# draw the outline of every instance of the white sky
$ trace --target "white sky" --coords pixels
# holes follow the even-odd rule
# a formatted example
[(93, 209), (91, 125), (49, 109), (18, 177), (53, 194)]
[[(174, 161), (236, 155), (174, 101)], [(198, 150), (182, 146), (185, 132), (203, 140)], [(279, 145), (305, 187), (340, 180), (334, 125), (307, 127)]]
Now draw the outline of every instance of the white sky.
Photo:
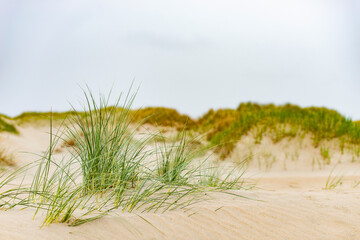
[(68, 101), (75, 103), (82, 98), (79, 84), (83, 87), (85, 82), (96, 92), (100, 90), (107, 93), (114, 83), (114, 95), (127, 90), (135, 77), (135, 86), (141, 86), (134, 106), (161, 106), (172, 107), (196, 117), (213, 108), (228, 107), (235, 108), (240, 102), (249, 101), (282, 104), (288, 102), (304, 106), (324, 106), (335, 109), (354, 119), (360, 119), (360, 1), (356, 0), (191, 0), (174, 1), (170, 0), (60, 0), (56, 1), (42, 0), (0, 0), (0, 112), (13, 116), (25, 111), (62, 111), (70, 109)]

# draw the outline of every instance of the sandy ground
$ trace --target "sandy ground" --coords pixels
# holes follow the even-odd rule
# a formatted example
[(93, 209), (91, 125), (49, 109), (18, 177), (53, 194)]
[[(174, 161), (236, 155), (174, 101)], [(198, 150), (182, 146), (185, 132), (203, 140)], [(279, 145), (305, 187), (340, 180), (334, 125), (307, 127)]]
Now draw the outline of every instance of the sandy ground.
[[(345, 157), (329, 165), (316, 168), (311, 164), (312, 160), (307, 159), (307, 165), (298, 162), (307, 157), (306, 150), (300, 149), (299, 159), (290, 160), (285, 170), (279, 151), (285, 151), (278, 147), (284, 142), (272, 147), (265, 139), (266, 152), (272, 152), (277, 159), (272, 168), (266, 169), (257, 165), (255, 160), (250, 166), (246, 176), (258, 181), (257, 187), (250, 191), (236, 191), (247, 198), (241, 198), (220, 194), (213, 195), (211, 200), (196, 204), (188, 211), (177, 210), (163, 213), (124, 213), (120, 211), (95, 221), (76, 227), (69, 227), (65, 224), (52, 224), (47, 227), (40, 228), (42, 216), (38, 216), (33, 220), (34, 209), (0, 211), (0, 239), (187, 239), (336, 239), (360, 239), (360, 188), (358, 184), (360, 180), (360, 162), (352, 162)], [(30, 152), (40, 154), (46, 149), (48, 142), (47, 128), (32, 128), (28, 127), (20, 129), (21, 136), (5, 134), (0, 135), (0, 146), (4, 147), (14, 154), (16, 164), (20, 166), (36, 159), (36, 155), (25, 153)], [(334, 190), (325, 190), (325, 184), (334, 166), (336, 166), (331, 179), (343, 176), (342, 184), (337, 186)]]

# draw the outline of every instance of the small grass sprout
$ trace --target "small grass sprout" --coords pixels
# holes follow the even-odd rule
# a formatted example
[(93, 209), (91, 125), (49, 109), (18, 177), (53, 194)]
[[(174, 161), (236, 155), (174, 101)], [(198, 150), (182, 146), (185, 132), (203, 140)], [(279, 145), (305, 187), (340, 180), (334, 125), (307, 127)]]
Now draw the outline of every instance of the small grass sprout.
[(340, 185), (342, 185), (344, 176), (343, 174), (341, 175), (337, 175), (333, 176), (334, 172), (336, 165), (335, 165), (331, 171), (326, 181), (326, 183), (324, 189), (327, 190), (332, 190), (339, 186)]

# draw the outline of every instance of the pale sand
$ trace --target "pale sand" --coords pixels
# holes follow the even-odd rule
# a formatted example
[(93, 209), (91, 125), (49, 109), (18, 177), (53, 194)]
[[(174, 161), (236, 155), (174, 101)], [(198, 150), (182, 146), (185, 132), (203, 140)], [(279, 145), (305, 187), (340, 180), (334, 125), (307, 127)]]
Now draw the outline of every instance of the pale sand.
[[(343, 183), (334, 190), (324, 190), (326, 180), (335, 163), (312, 170), (311, 159), (306, 159), (308, 155), (315, 154), (308, 145), (302, 151), (298, 160), (289, 160), (285, 171), (280, 158), (283, 148), (279, 146), (285, 142), (273, 146), (265, 139), (263, 146), (253, 146), (253, 151), (264, 147), (279, 158), (268, 171), (256, 165), (256, 157), (246, 174), (259, 181), (256, 189), (249, 191), (237, 191), (252, 200), (233, 197), (229, 195), (218, 194), (213, 196), (214, 199), (196, 204), (187, 212), (177, 210), (164, 213), (133, 213), (123, 213), (119, 211), (103, 218), (77, 227), (69, 227), (65, 224), (52, 224), (47, 227), (40, 228), (42, 216), (38, 216), (33, 220), (34, 209), (0, 211), (0, 239), (187, 239), (333, 239), (360, 239), (360, 186), (353, 187), (360, 179), (360, 166), (358, 162), (350, 163), (349, 156), (342, 157), (341, 164), (335, 168), (335, 175), (344, 175)], [(47, 128), (35, 129), (29, 127), (20, 129), (22, 135), (18, 136), (6, 134), (0, 135), (0, 144), (15, 154), (15, 161), (20, 166), (36, 159), (36, 156), (19, 152), (31, 152), (40, 154), (46, 149), (48, 142)], [(250, 143), (243, 143), (242, 147), (246, 149)], [(303, 158), (308, 162), (303, 164)], [(234, 154), (233, 159), (239, 157)]]

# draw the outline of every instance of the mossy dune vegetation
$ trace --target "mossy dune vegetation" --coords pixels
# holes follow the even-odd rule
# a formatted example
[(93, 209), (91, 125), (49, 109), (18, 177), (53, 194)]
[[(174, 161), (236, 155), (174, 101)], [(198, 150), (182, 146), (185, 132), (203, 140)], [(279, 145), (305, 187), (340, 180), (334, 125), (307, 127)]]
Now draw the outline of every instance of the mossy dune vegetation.
[(14, 125), (14, 124), (11, 123), (11, 119), (10, 118), (3, 115), (0, 115), (0, 132), (10, 132), (8, 133), (18, 134), (18, 131)]
[(53, 123), (61, 123), (66, 119), (71, 116), (76, 115), (80, 115), (84, 114), (82, 112), (74, 111), (68, 111), (66, 112), (25, 112), (13, 118), (17, 125), (29, 125), (33, 126), (44, 125), (48, 125), (50, 118), (52, 118)]
[[(139, 122), (130, 128), (130, 124), (135, 124), (130, 108), (135, 96), (129, 93), (124, 98), (121, 108), (119, 109), (120, 97), (113, 107), (108, 107), (108, 98), (100, 97), (99, 104), (91, 92), (85, 94), (84, 111), (72, 114), (65, 122), (65, 132), (54, 132), (50, 115), (50, 136), (49, 149), (40, 160), (25, 166), (13, 172), (4, 174), (0, 180), (0, 207), (5, 209), (26, 207), (35, 209), (34, 214), (40, 214), (44, 215), (43, 225), (60, 222), (75, 226), (100, 218), (117, 209), (130, 212), (135, 211), (147, 211), (162, 212), (173, 209), (190, 207), (192, 203), (206, 199), (205, 192), (218, 192), (241, 196), (227, 190), (232, 189), (243, 189), (247, 187), (245, 181), (239, 181), (242, 176), (235, 172), (223, 179), (214, 173), (206, 171), (206, 167), (202, 165), (204, 161), (196, 162), (194, 152), (197, 151), (188, 140), (187, 133), (183, 132), (171, 147), (159, 148), (155, 150), (149, 150), (145, 147), (152, 136), (145, 136), (140, 139), (134, 139), (136, 130), (144, 121)], [(68, 154), (62, 155), (61, 159), (54, 154), (57, 144), (63, 139), (72, 138), (76, 142), (68, 147)], [(30, 169), (36, 171), (31, 183), (21, 181), (21, 185), (8, 189), (14, 180), (25, 178)], [(207, 186), (202, 172), (212, 179)]]
[(186, 130), (200, 134), (205, 134), (206, 139), (219, 155), (223, 159), (231, 154), (240, 138), (252, 130), (256, 130), (255, 143), (261, 143), (263, 136), (267, 135), (271, 137), (274, 143), (276, 143), (285, 138), (292, 138), (296, 136), (304, 136), (304, 134), (311, 134), (314, 147), (319, 147), (321, 142), (339, 138), (341, 142), (341, 149), (346, 145), (360, 145), (360, 126), (359, 122), (354, 122), (350, 119), (343, 116), (336, 111), (322, 107), (312, 107), (302, 108), (296, 105), (288, 104), (277, 106), (273, 104), (260, 104), (248, 102), (240, 104), (237, 109), (226, 109), (210, 110), (200, 118), (192, 120), (189, 116), (180, 114), (176, 110), (165, 108), (147, 108), (133, 111), (135, 119), (146, 119), (145, 122), (156, 126), (164, 126), (175, 127), (179, 129), (186, 127)]
[(174, 127), (179, 130), (184, 129), (185, 126), (188, 129), (194, 127), (195, 123), (193, 119), (188, 116), (184, 114), (180, 114), (177, 110), (168, 108), (160, 107), (146, 107), (148, 108), (139, 109), (132, 112), (133, 116), (133, 120), (136, 121), (143, 120), (143, 122), (149, 124), (157, 126), (170, 127)]
[(208, 139), (216, 148), (222, 158), (228, 156), (233, 150), (237, 141), (252, 129), (258, 129), (257, 141), (261, 141), (262, 134), (266, 134), (270, 135), (275, 143), (280, 140), (287, 137), (292, 137), (306, 133), (312, 134), (314, 147), (318, 147), (321, 141), (337, 138), (341, 138), (348, 144), (360, 145), (360, 126), (335, 111), (324, 108), (311, 107), (309, 108), (302, 108), (298, 106), (288, 104), (281, 106), (276, 106), (272, 104), (262, 105), (254, 103), (243, 103), (235, 110), (221, 110), (215, 111), (211, 110), (200, 119), (197, 126), (200, 131), (209, 131), (208, 135)]

